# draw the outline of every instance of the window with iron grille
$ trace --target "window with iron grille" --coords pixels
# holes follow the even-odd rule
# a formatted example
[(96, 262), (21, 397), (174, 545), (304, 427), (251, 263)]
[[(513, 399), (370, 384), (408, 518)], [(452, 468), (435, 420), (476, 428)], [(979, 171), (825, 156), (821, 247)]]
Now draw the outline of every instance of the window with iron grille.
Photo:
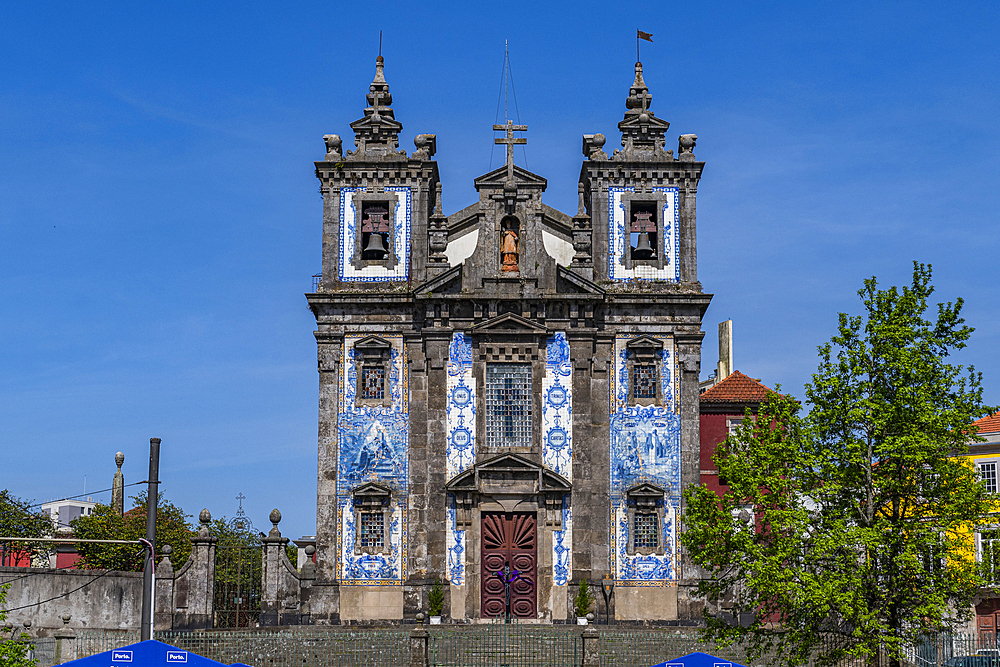
[(488, 363), (486, 367), (486, 393), (485, 438), (487, 446), (507, 446), (530, 447), (532, 443), (532, 373), (530, 364), (500, 363)]
[(362, 512), (359, 516), (359, 523), (357, 535), (358, 546), (364, 548), (379, 548), (384, 547), (384, 514), (381, 512)]
[(657, 373), (655, 364), (637, 364), (633, 366), (633, 381), (634, 383), (633, 394), (635, 398), (656, 398), (656, 389)]
[(385, 369), (383, 365), (365, 365), (362, 369), (362, 398), (367, 399), (383, 399), (385, 391)]
[(634, 548), (654, 548), (658, 546), (657, 514), (653, 513), (645, 513), (637, 512), (634, 516)]
[(979, 464), (979, 468), (980, 476), (988, 492), (993, 493), (997, 493), (997, 464), (994, 462)]

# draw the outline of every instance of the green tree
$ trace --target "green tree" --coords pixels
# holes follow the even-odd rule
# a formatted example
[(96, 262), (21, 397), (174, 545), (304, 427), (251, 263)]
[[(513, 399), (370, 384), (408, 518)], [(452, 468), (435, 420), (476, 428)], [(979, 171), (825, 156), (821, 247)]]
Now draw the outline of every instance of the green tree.
[[(0, 536), (10, 537), (42, 538), (51, 536), (53, 526), (50, 517), (44, 512), (33, 509), (29, 502), (13, 496), (8, 490), (4, 489), (0, 493)], [(50, 550), (45, 544), (26, 542), (22, 543), (14, 542), (12, 543), (0, 543), (0, 551), (10, 554), (27, 554), (32, 557), (48, 554)]]
[[(814, 652), (826, 663), (850, 654), (877, 663), (880, 649), (898, 666), (902, 650), (928, 632), (950, 629), (970, 617), (972, 597), (983, 582), (977, 575), (969, 528), (990, 511), (993, 500), (966, 459), (957, 458), (977, 436), (971, 422), (994, 409), (983, 405), (980, 374), (946, 362), (951, 352), (963, 348), (972, 332), (961, 317), (962, 300), (938, 305), (934, 320), (925, 317), (932, 291), (930, 267), (915, 263), (912, 282), (904, 288), (880, 289), (874, 277), (860, 290), (865, 316), (840, 315), (837, 335), (819, 349), (820, 365), (806, 391), (810, 412), (803, 419), (793, 398), (774, 395), (761, 407), (756, 421), (747, 418), (715, 455), (719, 471), (731, 484), (722, 500), (702, 486), (688, 489), (683, 542), (707, 576), (699, 588), (712, 605), (729, 608), (733, 616), (715, 615), (708, 617), (707, 636), (722, 642), (744, 641), (753, 657), (773, 649), (785, 664), (798, 664)], [(748, 525), (739, 514), (750, 509), (756, 519)], [(731, 618), (753, 618), (752, 622), (734, 623)]]
[[(38, 661), (29, 658), (30, 652), (34, 650), (34, 645), (29, 642), (30, 636), (22, 632), (19, 638), (6, 637), (0, 638), (0, 667), (35, 667)], [(5, 603), (10, 584), (0, 585), (0, 625), (6, 620)]]
[[(132, 497), (134, 507), (120, 516), (109, 506), (98, 504), (90, 515), (77, 518), (71, 523), (75, 537), (83, 539), (136, 540), (146, 538), (146, 491)], [(167, 543), (173, 548), (170, 558), (175, 568), (184, 565), (191, 551), (192, 528), (188, 521), (190, 516), (164, 498), (161, 492), (157, 507), (156, 542), (158, 551)], [(81, 558), (77, 565), (82, 569), (105, 569), (127, 571), (142, 571), (144, 563), (144, 551), (139, 545), (97, 544), (79, 543), (78, 548)]]

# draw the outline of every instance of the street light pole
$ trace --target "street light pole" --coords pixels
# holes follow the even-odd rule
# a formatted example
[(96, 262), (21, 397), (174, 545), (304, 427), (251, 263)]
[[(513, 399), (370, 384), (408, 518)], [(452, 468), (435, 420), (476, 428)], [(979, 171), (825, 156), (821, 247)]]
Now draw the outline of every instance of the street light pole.
[(141, 642), (152, 638), (153, 623), (154, 583), (156, 516), (158, 500), (158, 471), (160, 446), (161, 440), (157, 438), (150, 438), (150, 454), (147, 499), (146, 538), (146, 556), (144, 570), (141, 621)]

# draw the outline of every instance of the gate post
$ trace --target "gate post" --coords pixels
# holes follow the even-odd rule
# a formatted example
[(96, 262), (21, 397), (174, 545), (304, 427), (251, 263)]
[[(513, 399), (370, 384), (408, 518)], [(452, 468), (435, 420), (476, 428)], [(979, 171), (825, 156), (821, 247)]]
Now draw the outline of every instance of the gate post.
[(289, 539), (282, 537), (278, 527), (282, 515), (278, 509), (273, 509), (269, 516), (272, 526), (267, 537), (263, 539), (263, 560), (261, 588), (261, 611), (259, 622), (261, 626), (279, 626), (279, 615), (284, 596), (281, 584), (282, 578), (282, 557)]
[(62, 616), (63, 627), (56, 631), (54, 635), (56, 642), (54, 664), (57, 665), (75, 660), (77, 658), (76, 635), (74, 631), (68, 627), (71, 616), (67, 614)]
[(599, 633), (597, 629), (593, 627), (588, 627), (581, 633), (582, 639), (582, 667), (599, 667), (600, 663), (599, 644)]
[(410, 648), (411, 650), (410, 667), (429, 667), (429, 653), (428, 649), (429, 637), (428, 631), (422, 628), (418, 628), (411, 631), (410, 636)]
[(201, 526), (196, 536), (192, 537), (192, 550), (188, 561), (175, 576), (173, 598), (177, 616), (174, 629), (211, 629), (214, 624), (214, 594), (216, 538), (211, 537), (208, 528), (211, 521), (211, 513), (204, 508), (199, 515)]

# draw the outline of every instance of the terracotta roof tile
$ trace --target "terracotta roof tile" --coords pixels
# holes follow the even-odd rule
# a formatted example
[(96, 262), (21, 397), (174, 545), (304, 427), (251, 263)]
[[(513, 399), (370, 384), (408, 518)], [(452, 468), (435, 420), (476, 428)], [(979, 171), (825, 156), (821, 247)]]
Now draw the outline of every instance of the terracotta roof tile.
[(996, 433), (1000, 432), (1000, 411), (994, 414), (980, 419), (972, 423), (977, 427), (979, 433)]
[(738, 371), (735, 371), (718, 383), (700, 395), (701, 402), (734, 403), (759, 403), (764, 401), (771, 389)]

